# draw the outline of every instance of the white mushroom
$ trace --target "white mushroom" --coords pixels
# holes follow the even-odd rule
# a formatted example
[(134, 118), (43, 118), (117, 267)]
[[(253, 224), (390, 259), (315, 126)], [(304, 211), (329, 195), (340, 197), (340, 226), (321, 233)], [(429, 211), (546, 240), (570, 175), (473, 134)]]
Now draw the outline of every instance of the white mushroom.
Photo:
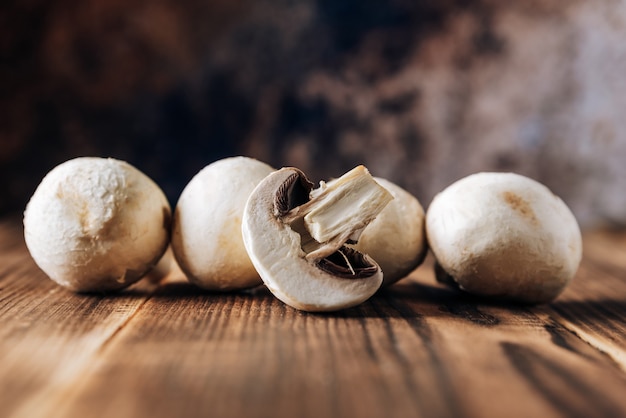
[(318, 193), (311, 193), (312, 185), (300, 170), (293, 168), (284, 168), (266, 177), (251, 194), (246, 205), (242, 227), (244, 243), (253, 263), (268, 289), (284, 303), (301, 310), (310, 311), (332, 311), (354, 306), (366, 300), (374, 294), (382, 283), (382, 273), (378, 265), (369, 257), (342, 244), (357, 237), (361, 232), (392, 198), (388, 192), (375, 182), (364, 167), (358, 166)]
[(35, 262), (50, 278), (63, 286), (78, 292), (103, 291), (119, 289), (136, 282), (154, 266), (165, 251), (169, 241), (170, 215), (170, 206), (161, 189), (147, 176), (129, 164), (120, 160), (88, 157), (81, 157), (66, 162), (57, 166), (45, 176), (29, 201), (24, 214), (24, 231), (26, 244)]
[(383, 286), (388, 286), (405, 277), (422, 263), (427, 252), (425, 233), (425, 216), (424, 211), (420, 203), (412, 194), (390, 181), (376, 177), (375, 180), (391, 193), (394, 198), (364, 230), (354, 247), (359, 251), (370, 256), (379, 264), (384, 274)]
[(427, 239), (439, 266), (439, 279), (444, 282), (452, 280), (462, 289), (473, 294), (497, 297), (532, 303), (541, 303), (550, 301), (557, 297), (575, 275), (582, 257), (582, 243), (581, 232), (574, 216), (566, 205), (545, 186), (524, 176), (511, 173), (478, 173), (457, 181), (435, 197), (426, 214)]
[(260, 181), (275, 170), (269, 165), (249, 157), (232, 157), (220, 160), (208, 165), (198, 172), (186, 186), (180, 196), (175, 209), (172, 230), (172, 249), (179, 266), (191, 282), (205, 289), (226, 291), (247, 288), (262, 284), (261, 280), (250, 260), (243, 243), (241, 235), (241, 221), (246, 202), (251, 192)]

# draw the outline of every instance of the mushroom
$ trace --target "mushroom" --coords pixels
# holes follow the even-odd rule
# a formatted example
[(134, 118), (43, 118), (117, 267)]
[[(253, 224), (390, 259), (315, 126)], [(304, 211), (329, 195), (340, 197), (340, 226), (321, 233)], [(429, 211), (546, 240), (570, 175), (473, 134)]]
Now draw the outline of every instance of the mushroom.
[(295, 168), (284, 168), (267, 176), (255, 189), (248, 199), (244, 213), (242, 228), (243, 240), (251, 260), (265, 284), (278, 299), (297, 309), (314, 312), (339, 310), (357, 305), (371, 297), (381, 285), (383, 276), (379, 266), (368, 256), (343, 244), (357, 240), (362, 231), (393, 197), (374, 180), (364, 166), (359, 166), (327, 186), (312, 193), (312, 185), (303, 172)]
[(426, 213), (426, 229), (428, 242), (438, 264), (436, 269), (438, 280), (450, 284), (455, 284), (461, 289), (473, 294), (530, 303), (542, 303), (551, 301), (558, 296), (575, 275), (582, 257), (582, 241), (580, 229), (574, 216), (564, 202), (543, 185), (529, 178), (513, 173), (478, 173), (459, 180), (437, 195), (433, 200)]
[(247, 288), (263, 284), (246, 252), (241, 235), (241, 221), (246, 202), (251, 192), (259, 182), (274, 170), (271, 166), (252, 158), (240, 156), (222, 159), (208, 165), (198, 172), (184, 188), (175, 207), (171, 246), (176, 260), (190, 282), (204, 289), (226, 291)]
[(388, 286), (405, 277), (422, 263), (427, 253), (427, 248), (425, 234), (425, 216), (423, 208), (419, 201), (412, 194), (390, 181), (379, 177), (375, 177), (376, 181), (393, 195), (393, 199), (364, 230), (354, 248), (363, 253), (367, 254), (379, 264), (384, 274), (383, 286)]
[(110, 291), (123, 288), (139, 280), (156, 264), (166, 250), (169, 240), (170, 216), (170, 206), (163, 192), (151, 179), (134, 167), (124, 161), (93, 157), (79, 157), (65, 162), (55, 167), (43, 178), (27, 205), (24, 215), (24, 234), (27, 247), (36, 264), (55, 282), (76, 292)]

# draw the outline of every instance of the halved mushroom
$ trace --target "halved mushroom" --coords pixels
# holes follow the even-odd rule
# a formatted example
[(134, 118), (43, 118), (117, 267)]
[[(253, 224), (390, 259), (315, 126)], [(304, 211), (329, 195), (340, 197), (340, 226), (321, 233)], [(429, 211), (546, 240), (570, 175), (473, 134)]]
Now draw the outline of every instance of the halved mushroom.
[(250, 195), (245, 208), (242, 225), (244, 244), (252, 262), (267, 287), (278, 299), (295, 308), (307, 311), (334, 311), (358, 305), (373, 295), (382, 283), (383, 275), (377, 263), (368, 256), (348, 247), (343, 243), (356, 241), (360, 233), (393, 198), (382, 186), (375, 182), (365, 167), (359, 166), (335, 181), (331, 187), (325, 187), (318, 193), (312, 193), (313, 185), (301, 170), (294, 168), (284, 168), (267, 176)]

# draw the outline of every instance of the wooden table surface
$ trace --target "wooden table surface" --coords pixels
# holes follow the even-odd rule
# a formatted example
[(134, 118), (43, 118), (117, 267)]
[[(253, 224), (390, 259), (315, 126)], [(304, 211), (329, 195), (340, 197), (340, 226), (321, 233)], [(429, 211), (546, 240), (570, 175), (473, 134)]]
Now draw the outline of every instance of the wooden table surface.
[(263, 288), (244, 293), (218, 294), (198, 290), (175, 273), (160, 285), (141, 284), (116, 295), (76, 295), (54, 284), (35, 266), (24, 245), (19, 220), (0, 221), (0, 417), (131, 417), (275, 417), (626, 417), (626, 233), (596, 232), (585, 234), (585, 257), (575, 281), (554, 303), (536, 307), (490, 304), (443, 288), (434, 282), (430, 260), (410, 277), (356, 308), (333, 314), (307, 314), (284, 305)]

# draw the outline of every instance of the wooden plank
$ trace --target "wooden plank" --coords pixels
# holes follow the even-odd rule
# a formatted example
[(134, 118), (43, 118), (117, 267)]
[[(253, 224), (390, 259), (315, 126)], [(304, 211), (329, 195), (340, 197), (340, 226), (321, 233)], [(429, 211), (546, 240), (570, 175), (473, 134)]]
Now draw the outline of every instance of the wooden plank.
[(546, 307), (546, 311), (560, 323), (588, 343), (610, 356), (622, 370), (626, 372), (626, 233), (618, 233), (614, 231), (597, 231), (586, 234), (584, 249), (585, 257), (577, 276), (561, 298)]
[(20, 226), (0, 224), (0, 392), (0, 416), (5, 417), (201, 417), (513, 417), (605, 417), (626, 416), (626, 376), (618, 357), (604, 347), (624, 347), (626, 285), (617, 260), (602, 257), (603, 236), (626, 251), (626, 237), (601, 235), (590, 240), (587, 258), (572, 286), (553, 304), (536, 307), (494, 304), (441, 287), (434, 282), (430, 260), (412, 276), (356, 308), (333, 314), (306, 314), (287, 307), (262, 288), (253, 291), (229, 294), (206, 293), (183, 281), (178, 272), (156, 289), (144, 284), (114, 296), (78, 296), (57, 287), (35, 268), (20, 239)]
[(52, 411), (46, 408), (48, 399), (54, 397), (61, 398), (80, 382), (85, 369), (93, 363), (103, 346), (125, 324), (147, 299), (148, 294), (137, 291), (131, 291), (113, 297), (77, 295), (61, 288), (48, 279), (35, 265), (27, 252), (21, 236), (22, 232), (13, 222), (0, 224), (0, 315), (0, 403), (0, 417), (21, 416), (27, 417), (52, 416)]

